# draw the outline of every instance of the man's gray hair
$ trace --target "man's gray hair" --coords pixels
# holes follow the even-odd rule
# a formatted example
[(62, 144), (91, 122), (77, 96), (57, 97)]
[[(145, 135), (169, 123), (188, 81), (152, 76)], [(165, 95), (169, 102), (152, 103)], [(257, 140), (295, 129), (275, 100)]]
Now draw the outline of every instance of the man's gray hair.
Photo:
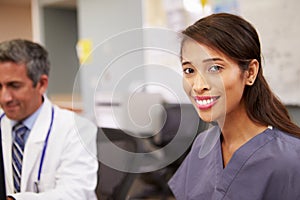
[(0, 43), (0, 62), (13, 62), (19, 64), (25, 64), (27, 70), (27, 74), (29, 78), (33, 81), (33, 85), (36, 86), (36, 85), (40, 79), (41, 75), (45, 74), (45, 75), (49, 76), (50, 64), (47, 50), (39, 44), (32, 42), (28, 40), (18, 39), (6, 41)]

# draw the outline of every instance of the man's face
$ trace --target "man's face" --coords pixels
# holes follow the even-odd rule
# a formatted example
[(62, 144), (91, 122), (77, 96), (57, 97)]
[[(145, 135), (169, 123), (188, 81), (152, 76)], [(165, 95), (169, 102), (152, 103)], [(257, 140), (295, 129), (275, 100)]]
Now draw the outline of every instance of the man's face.
[(42, 103), (42, 95), (46, 90), (48, 83), (48, 78), (46, 75), (42, 75), (39, 81), (35, 87), (33, 81), (27, 76), (27, 72), (25, 64), (19, 64), (12, 62), (2, 62), (0, 65), (0, 104), (5, 113), (7, 117), (13, 120), (19, 121), (23, 120), (29, 116), (33, 113), (39, 108)]

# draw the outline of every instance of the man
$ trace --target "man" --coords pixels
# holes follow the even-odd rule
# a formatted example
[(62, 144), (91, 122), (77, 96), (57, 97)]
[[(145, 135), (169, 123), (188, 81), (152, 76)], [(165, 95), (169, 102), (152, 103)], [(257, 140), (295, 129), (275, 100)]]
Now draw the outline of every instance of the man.
[(49, 64), (47, 51), (43, 47), (36, 43), (30, 41), (17, 39), (0, 43), (0, 105), (4, 112), (1, 116), (1, 128), (6, 185), (8, 199), (36, 200), (45, 199), (90, 200), (97, 199), (94, 192), (97, 182), (97, 176), (98, 162), (96, 156), (96, 127), (87, 120), (69, 111), (61, 109), (51, 103), (44, 94), (48, 85)]

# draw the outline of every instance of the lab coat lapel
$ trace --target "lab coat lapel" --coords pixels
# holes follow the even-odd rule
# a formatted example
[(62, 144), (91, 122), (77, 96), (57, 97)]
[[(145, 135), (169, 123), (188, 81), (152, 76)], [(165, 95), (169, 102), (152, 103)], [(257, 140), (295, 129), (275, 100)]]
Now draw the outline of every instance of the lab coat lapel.
[(22, 172), (21, 185), (21, 191), (25, 191), (27, 187), (28, 188), (32, 188), (27, 184), (33, 184), (33, 182), (30, 183), (30, 180), (34, 180), (33, 181), (37, 180), (38, 172), (38, 167), (39, 169), (41, 155), (44, 144), (44, 141), (46, 137), (49, 127), (51, 119), (51, 104), (47, 98), (45, 98), (44, 105), (35, 123), (30, 132), (28, 139), (26, 143), (24, 152)]
[(6, 116), (2, 118), (1, 123), (2, 138), (3, 156), (5, 172), (6, 178), (5, 176), (6, 184), (6, 189), (8, 193), (13, 193), (14, 188), (13, 184), (12, 167), (12, 151), (11, 153), (12, 147), (12, 129), (11, 124), (9, 119)]

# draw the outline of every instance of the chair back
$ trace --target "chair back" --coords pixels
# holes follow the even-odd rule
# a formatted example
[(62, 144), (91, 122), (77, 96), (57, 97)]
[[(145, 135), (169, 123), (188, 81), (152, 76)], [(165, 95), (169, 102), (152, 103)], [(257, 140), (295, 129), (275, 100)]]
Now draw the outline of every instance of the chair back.
[[(119, 171), (111, 167), (106, 165), (99, 160), (98, 181), (96, 192), (98, 199), (105, 200), (111, 200), (109, 199), (118, 200), (123, 200), (127, 198), (130, 189), (137, 175), (138, 174), (120, 171)], [(119, 129), (109, 128), (98, 128), (97, 147), (98, 145), (98, 154), (103, 153), (110, 157), (110, 159), (115, 159), (113, 153), (110, 149), (109, 145), (105, 150), (105, 143), (103, 137), (107, 137), (112, 143), (122, 149), (132, 152), (138, 152), (138, 143), (136, 139), (123, 131)], [(102, 148), (99, 147), (102, 145)]]

